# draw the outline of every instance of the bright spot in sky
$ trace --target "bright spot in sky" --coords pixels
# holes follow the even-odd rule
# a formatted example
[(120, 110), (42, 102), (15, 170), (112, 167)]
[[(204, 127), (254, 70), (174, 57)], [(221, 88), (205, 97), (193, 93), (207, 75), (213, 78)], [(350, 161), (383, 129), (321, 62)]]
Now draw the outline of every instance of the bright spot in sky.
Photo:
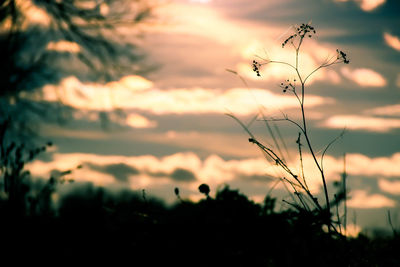
[(200, 3), (204, 4), (212, 2), (212, 0), (188, 0), (191, 2), (196, 3)]

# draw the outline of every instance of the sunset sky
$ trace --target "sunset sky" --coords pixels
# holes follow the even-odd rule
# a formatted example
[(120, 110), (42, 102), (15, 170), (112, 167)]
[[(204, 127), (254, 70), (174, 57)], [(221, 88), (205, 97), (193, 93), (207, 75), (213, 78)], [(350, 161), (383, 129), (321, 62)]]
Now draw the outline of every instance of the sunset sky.
[[(157, 68), (142, 76), (133, 73), (107, 84), (65, 75), (58, 84), (47, 84), (39, 89), (46, 101), (57, 101), (61, 93), (63, 103), (74, 108), (73, 121), (62, 125), (43, 123), (41, 136), (54, 142), (54, 147), (47, 157), (30, 164), (32, 175), (46, 177), (53, 170), (66, 170), (82, 164), (82, 168), (73, 172), (71, 178), (113, 188), (145, 189), (148, 195), (164, 198), (169, 203), (175, 200), (173, 189), (179, 186), (182, 197), (195, 200), (202, 197), (196, 189), (202, 183), (209, 184), (213, 193), (225, 183), (237, 189), (260, 203), (268, 192), (280, 199), (288, 197), (284, 187), (274, 182), (285, 173), (265, 159), (256, 146), (248, 142), (248, 136), (238, 123), (225, 113), (233, 114), (247, 124), (262, 110), (266, 118), (283, 118), (283, 114), (296, 121), (301, 121), (298, 100), (289, 92), (283, 93), (279, 86), (284, 80), (296, 78), (291, 68), (271, 64), (261, 68), (261, 78), (252, 71), (252, 61), (259, 57), (294, 63), (295, 53), (291, 46), (282, 47), (282, 42), (293, 33), (293, 26), (309, 22), (317, 31), (316, 35), (304, 41), (299, 59), (300, 73), (306, 76), (327, 59), (336, 55), (336, 49), (346, 52), (351, 64), (340, 64), (319, 70), (306, 84), (306, 114), (311, 138), (315, 149), (320, 157), (324, 147), (346, 128), (345, 136), (332, 146), (324, 160), (324, 169), (329, 183), (339, 180), (343, 167), (343, 156), (346, 152), (346, 165), (351, 199), (347, 202), (352, 211), (348, 220), (362, 227), (381, 226), (388, 227), (386, 213), (389, 208), (400, 227), (400, 214), (396, 213), (400, 205), (400, 2), (396, 0), (267, 0), (259, 1), (237, 0), (173, 0), (156, 8), (156, 23), (142, 26), (143, 38), (136, 41), (147, 56), (146, 60)], [(282, 154), (297, 173), (300, 167), (296, 145), (298, 130), (288, 122), (280, 121), (270, 124), (276, 136), (281, 134), (288, 151), (281, 145)], [(321, 192), (321, 179), (307, 152), (304, 156), (306, 177), (314, 193)], [(262, 117), (258, 116), (249, 129), (265, 144), (277, 150)], [(47, 44), (48, 50), (78, 53), (80, 49), (78, 44), (60, 41)], [(46, 25), (46, 16), (38, 8), (30, 12), (31, 22)], [(105, 130), (100, 122), (99, 111), (109, 113), (110, 121)], [(123, 109), (127, 118), (115, 117), (114, 109)], [(128, 38), (133, 29), (121, 28)], [(63, 185), (62, 191), (77, 185)]]

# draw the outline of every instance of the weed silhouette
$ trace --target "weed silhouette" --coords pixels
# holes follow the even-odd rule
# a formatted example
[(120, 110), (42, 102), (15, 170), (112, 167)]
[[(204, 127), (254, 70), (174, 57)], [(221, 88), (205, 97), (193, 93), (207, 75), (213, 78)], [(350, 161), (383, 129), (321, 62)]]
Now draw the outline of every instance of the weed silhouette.
[[(263, 144), (253, 135), (245, 124), (232, 114), (227, 114), (238, 122), (249, 135), (248, 141), (254, 144), (260, 149), (267, 159), (272, 161), (284, 171), (286, 175), (278, 178), (291, 188), (294, 202), (285, 202), (303, 213), (306, 212), (319, 215), (314, 218), (323, 225), (327, 226), (329, 232), (333, 231), (337, 234), (341, 234), (342, 225), (341, 216), (337, 213), (338, 220), (332, 219), (332, 206), (336, 207), (336, 211), (339, 211), (338, 207), (342, 201), (346, 201), (346, 190), (341, 190), (346, 188), (344, 183), (340, 188), (333, 201), (331, 201), (327, 185), (323, 163), (324, 157), (330, 146), (343, 136), (344, 131), (336, 138), (329, 143), (324, 149), (319, 159), (311, 142), (305, 109), (305, 100), (306, 83), (308, 79), (320, 69), (329, 67), (338, 64), (349, 64), (349, 60), (347, 54), (337, 48), (336, 55), (326, 59), (325, 61), (307, 75), (300, 74), (299, 57), (301, 48), (304, 43), (306, 38), (312, 38), (316, 33), (315, 28), (309, 24), (302, 24), (299, 26), (294, 26), (294, 33), (285, 39), (282, 45), (282, 49), (289, 45), (295, 50), (295, 64), (259, 57), (259, 61), (253, 60), (252, 64), (252, 68), (258, 77), (262, 77), (261, 72), (262, 67), (269, 64), (277, 64), (289, 66), (294, 71), (296, 78), (286, 80), (279, 85), (283, 93), (292, 93), (297, 99), (301, 116), (301, 122), (294, 121), (286, 115), (281, 119), (267, 119), (260, 110), (260, 115), (267, 126), (276, 146), (279, 151), (277, 152), (272, 148)], [(298, 149), (301, 169), (300, 173), (293, 171), (281, 153), (279, 144), (274, 136), (269, 124), (270, 121), (287, 121), (296, 126), (299, 131), (296, 142)], [(326, 203), (321, 203), (308, 187), (307, 178), (304, 172), (303, 159), (303, 140), (305, 141), (305, 145), (312, 157), (314, 163), (320, 174), (323, 187), (323, 192)], [(345, 178), (341, 181), (345, 183)]]

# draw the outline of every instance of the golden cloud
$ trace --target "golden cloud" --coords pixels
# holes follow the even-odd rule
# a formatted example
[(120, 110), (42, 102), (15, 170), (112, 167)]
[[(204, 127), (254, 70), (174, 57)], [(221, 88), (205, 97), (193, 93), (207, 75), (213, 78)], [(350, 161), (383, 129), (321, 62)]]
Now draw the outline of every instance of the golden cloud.
[(153, 121), (150, 120), (143, 116), (139, 114), (133, 113), (135, 114), (129, 114), (126, 119), (126, 124), (134, 128), (153, 128), (157, 126), (157, 122)]
[(387, 45), (388, 45), (394, 49), (398, 51), (400, 51), (400, 40), (399, 38), (395, 36), (385, 32), (384, 35), (384, 39)]
[(324, 122), (320, 126), (331, 128), (335, 128), (342, 129), (344, 128), (352, 130), (362, 130), (374, 132), (380, 132), (382, 133), (391, 131), (391, 130), (400, 128), (400, 119), (385, 118), (381, 118), (369, 116), (355, 115), (336, 115), (338, 116), (333, 116), (329, 118)]
[(393, 200), (382, 195), (378, 194), (374, 194), (370, 195), (366, 192), (362, 190), (355, 190), (351, 192), (350, 193), (351, 198), (347, 202), (348, 207), (362, 209), (369, 209), (382, 208), (386, 207), (387, 208), (396, 206), (396, 202)]
[[(170, 179), (166, 176), (158, 175), (155, 179), (153, 175), (162, 174), (169, 174), (178, 169), (183, 169), (194, 174), (196, 180), (185, 182), (185, 186), (194, 192), (198, 191), (197, 186), (201, 183), (206, 183), (215, 188), (220, 185), (238, 179), (245, 179), (252, 176), (265, 177), (265, 182), (259, 185), (264, 186), (269, 183), (271, 177), (284, 177), (285, 173), (273, 163), (267, 162), (265, 158), (258, 157), (234, 160), (225, 160), (217, 155), (211, 155), (202, 160), (199, 156), (190, 152), (185, 153), (178, 153), (162, 157), (156, 157), (151, 155), (131, 156), (101, 155), (80, 153), (62, 154), (54, 154), (53, 160), (49, 162), (37, 160), (26, 165), (34, 177), (48, 177), (53, 170), (63, 171), (76, 168), (79, 164), (84, 166), (80, 169), (75, 170), (70, 176), (78, 181), (91, 181), (96, 184), (105, 185), (116, 183), (114, 177), (106, 173), (101, 173), (96, 169), (91, 169), (91, 165), (103, 166), (112, 165), (125, 165), (130, 168), (138, 171), (133, 174), (129, 174), (128, 181), (131, 188), (135, 189), (145, 186), (160, 186), (160, 184), (170, 184)], [(389, 157), (372, 158), (359, 154), (347, 154), (347, 174), (355, 175), (387, 177), (400, 176), (400, 152)], [(393, 206), (394, 202), (379, 195), (368, 195), (364, 192), (355, 190), (352, 194), (351, 207), (364, 207)], [(319, 172), (313, 163), (312, 157), (308, 154), (304, 154), (304, 169), (308, 185), (313, 193), (318, 193), (321, 188), (321, 180)], [(324, 161), (325, 174), (328, 181), (338, 180), (342, 171), (342, 159), (337, 158), (327, 155)], [(398, 183), (381, 181), (379, 185), (384, 192), (392, 189), (391, 193), (398, 193)], [(294, 172), (300, 173), (298, 162), (287, 163)], [(253, 183), (261, 181), (248, 180)]]
[(344, 76), (348, 79), (363, 87), (382, 87), (386, 86), (387, 83), (385, 78), (380, 74), (372, 69), (362, 68), (351, 70), (351, 69), (347, 67), (343, 67), (341, 70), (342, 75)]
[[(42, 8), (41, 8), (34, 4), (35, 3), (31, 0), (17, 0), (16, 3), (20, 8), (26, 19), (26, 23), (31, 24), (29, 23), (38, 24), (44, 26), (49, 26), (51, 22), (51, 18), (47, 12)], [(23, 28), (24, 28), (28, 25), (23, 25), (22, 29)]]
[[(54, 85), (47, 85), (42, 88), (45, 101), (57, 101), (59, 98), (65, 104), (81, 110), (90, 110), (109, 111), (115, 108), (128, 108), (151, 112), (155, 114), (179, 114), (226, 113), (228, 110), (236, 115), (251, 115), (257, 113), (261, 105), (265, 107), (269, 110), (280, 110), (284, 109), (297, 108), (299, 104), (296, 98), (292, 96), (274, 93), (266, 89), (261, 89), (233, 88), (225, 90), (199, 88), (182, 88), (163, 90), (151, 87), (153, 83), (139, 76), (130, 76), (123, 78), (119, 81), (104, 85), (93, 83), (83, 83), (74, 77), (65, 78), (58, 86)], [(308, 108), (320, 105), (333, 103), (334, 99), (311, 95), (307, 95), (307, 102)]]
[(400, 195), (400, 181), (390, 181), (386, 179), (380, 179), (378, 182), (379, 188), (384, 192), (394, 195)]
[(115, 182), (114, 178), (108, 174), (98, 172), (98, 170), (92, 170), (89, 165), (94, 164), (103, 166), (113, 164), (125, 164), (138, 170), (140, 174), (135, 174), (131, 181), (133, 187), (137, 186), (137, 183), (151, 185), (160, 182), (158, 178), (152, 178), (151, 174), (164, 173), (170, 173), (177, 169), (185, 169), (195, 174), (198, 179), (192, 186), (196, 187), (200, 183), (207, 183), (215, 187), (239, 176), (267, 175), (268, 173), (264, 159), (234, 160), (224, 160), (218, 156), (212, 155), (202, 161), (195, 153), (179, 153), (159, 158), (149, 155), (126, 157), (128, 156), (110, 156), (91, 154), (73, 153), (71, 154), (55, 154), (52, 162), (45, 162), (37, 160), (27, 165), (33, 176), (40, 177), (48, 177), (53, 170), (65, 170), (74, 169), (79, 165), (83, 165), (83, 167), (74, 171), (71, 177), (78, 181), (92, 181), (93, 183), (103, 185)]
[(386, 0), (361, 0), (360, 2), (359, 0), (360, 7), (365, 11), (371, 11), (377, 8), (386, 2)]
[[(361, 9), (367, 12), (368, 12), (372, 11), (380, 6), (386, 2), (386, 0), (352, 0), (355, 2), (359, 5)], [(334, 0), (337, 2), (347, 2), (351, 0), (349, 0)]]
[(384, 116), (396, 116), (400, 117), (400, 104), (394, 104), (396, 105), (391, 105), (374, 108), (366, 111), (365, 113), (368, 114)]
[(81, 48), (80, 45), (75, 42), (73, 42), (62, 40), (63, 41), (54, 42), (52, 41), (48, 43), (46, 49), (50, 51), (65, 52), (73, 53), (77, 53), (80, 52)]

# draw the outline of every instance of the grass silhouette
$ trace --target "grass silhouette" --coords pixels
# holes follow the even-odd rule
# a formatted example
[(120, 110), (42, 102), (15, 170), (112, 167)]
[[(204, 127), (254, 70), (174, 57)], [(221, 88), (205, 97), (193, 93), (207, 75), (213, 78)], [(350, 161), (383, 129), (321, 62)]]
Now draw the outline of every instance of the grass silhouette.
[[(295, 74), (294, 80), (287, 79), (279, 85), (284, 93), (292, 93), (296, 98), (299, 104), (299, 109), (302, 121), (298, 122), (283, 114), (283, 118), (279, 119), (269, 119), (264, 116), (261, 108), (259, 116), (266, 124), (276, 147), (277, 151), (259, 141), (251, 132), (245, 123), (232, 114), (227, 114), (239, 123), (249, 136), (249, 142), (257, 145), (267, 159), (273, 162), (285, 172), (287, 175), (279, 178), (291, 188), (294, 201), (287, 203), (303, 212), (318, 213), (323, 222), (329, 230), (341, 235), (342, 225), (341, 217), (338, 213), (338, 207), (342, 201), (346, 201), (346, 188), (345, 184), (346, 178), (342, 179), (343, 184), (339, 189), (333, 201), (330, 199), (323, 162), (326, 153), (333, 143), (343, 136), (344, 131), (336, 138), (327, 144), (320, 158), (318, 158), (312, 143), (307, 122), (305, 107), (305, 94), (307, 81), (319, 70), (337, 64), (349, 64), (350, 62), (346, 53), (337, 48), (335, 56), (329, 57), (321, 64), (307, 75), (300, 74), (299, 57), (301, 48), (307, 38), (312, 38), (316, 33), (315, 28), (309, 24), (303, 24), (299, 26), (294, 26), (294, 33), (285, 39), (281, 46), (283, 48), (289, 45), (295, 50), (295, 64), (282, 61), (278, 61), (267, 58), (258, 57), (257, 61), (253, 59), (252, 66), (253, 70), (258, 77), (262, 76), (260, 71), (263, 66), (270, 64), (277, 64), (289, 66)], [(301, 168), (300, 173), (296, 173), (288, 164), (280, 149), (279, 143), (275, 137), (269, 125), (269, 121), (287, 121), (293, 124), (299, 130), (296, 142), (298, 148), (300, 164)], [(305, 140), (305, 145), (312, 157), (314, 164), (320, 173), (325, 201), (322, 205), (318, 199), (310, 190), (307, 183), (307, 178), (304, 172), (303, 157), (303, 140)], [(338, 221), (332, 218), (332, 205), (336, 207)], [(240, 79), (247, 85), (243, 78)], [(286, 145), (281, 138), (283, 145)], [(344, 231), (347, 224), (344, 224)]]

